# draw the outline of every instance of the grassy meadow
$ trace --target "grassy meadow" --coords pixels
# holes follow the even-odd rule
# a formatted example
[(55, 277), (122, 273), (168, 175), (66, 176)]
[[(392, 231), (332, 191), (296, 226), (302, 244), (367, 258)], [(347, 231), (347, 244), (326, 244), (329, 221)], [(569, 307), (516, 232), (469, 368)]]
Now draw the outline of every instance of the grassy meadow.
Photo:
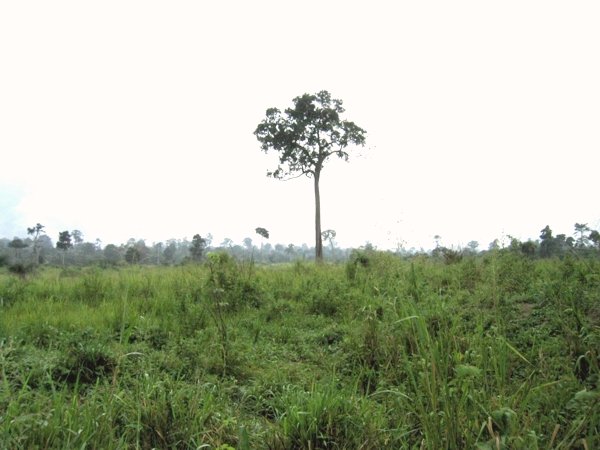
[(563, 259), (533, 259), (508, 251), (496, 251), (448, 262), (430, 257), (399, 258), (382, 252), (365, 252), (339, 265), (303, 263), (263, 266), (237, 261), (225, 254), (209, 254), (205, 264), (173, 267), (63, 268), (44, 267), (24, 278), (0, 271), (0, 448), (185, 449), (600, 449), (600, 261), (570, 256)]

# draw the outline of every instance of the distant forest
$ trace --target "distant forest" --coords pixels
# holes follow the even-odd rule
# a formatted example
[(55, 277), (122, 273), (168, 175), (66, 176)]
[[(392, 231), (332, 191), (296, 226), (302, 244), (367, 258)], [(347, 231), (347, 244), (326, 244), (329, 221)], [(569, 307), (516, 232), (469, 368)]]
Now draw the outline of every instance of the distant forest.
[[(17, 272), (25, 271), (39, 265), (76, 266), (98, 265), (103, 266), (115, 266), (131, 264), (148, 265), (174, 265), (202, 262), (211, 251), (227, 252), (233, 257), (265, 264), (292, 262), (299, 260), (310, 260), (314, 258), (314, 248), (305, 244), (301, 246), (277, 244), (271, 244), (268, 240), (269, 234), (265, 228), (257, 228), (255, 238), (246, 237), (240, 244), (227, 238), (216, 244), (209, 233), (204, 237), (197, 234), (191, 239), (173, 239), (148, 245), (143, 239), (129, 239), (126, 243), (102, 245), (101, 241), (90, 242), (85, 240), (83, 234), (77, 230), (60, 232), (55, 242), (46, 234), (44, 225), (38, 224), (26, 230), (26, 237), (0, 238), (0, 266), (6, 266)], [(554, 234), (549, 225), (540, 230), (539, 239), (522, 241), (510, 236), (501, 243), (497, 238), (485, 248), (480, 248), (479, 243), (471, 240), (465, 248), (449, 248), (441, 245), (439, 236), (435, 236), (436, 247), (429, 251), (410, 249), (399, 246), (394, 250), (385, 250), (402, 257), (412, 257), (422, 255), (443, 259), (447, 263), (457, 262), (466, 256), (471, 256), (495, 250), (511, 251), (532, 258), (563, 257), (568, 254), (600, 256), (600, 233), (584, 224), (575, 223), (573, 235)], [(335, 230), (325, 230), (323, 234), (325, 260), (336, 262), (346, 261), (356, 252), (377, 250), (368, 243), (358, 249), (338, 247), (335, 241)]]

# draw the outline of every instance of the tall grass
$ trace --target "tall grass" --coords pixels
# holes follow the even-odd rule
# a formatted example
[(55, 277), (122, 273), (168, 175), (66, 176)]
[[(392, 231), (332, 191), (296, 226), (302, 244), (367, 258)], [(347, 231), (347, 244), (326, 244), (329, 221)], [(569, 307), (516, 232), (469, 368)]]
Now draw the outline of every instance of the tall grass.
[(24, 279), (0, 272), (0, 441), (5, 448), (168, 448), (377, 449), (381, 448), (460, 449), (600, 448), (600, 410), (598, 351), (600, 347), (600, 263), (591, 260), (533, 261), (505, 251), (446, 263), (425, 257), (404, 261), (386, 253), (368, 252), (358, 254), (345, 265), (314, 265), (307, 263), (269, 267), (248, 267), (218, 254), (205, 266), (105, 269), (46, 269)]

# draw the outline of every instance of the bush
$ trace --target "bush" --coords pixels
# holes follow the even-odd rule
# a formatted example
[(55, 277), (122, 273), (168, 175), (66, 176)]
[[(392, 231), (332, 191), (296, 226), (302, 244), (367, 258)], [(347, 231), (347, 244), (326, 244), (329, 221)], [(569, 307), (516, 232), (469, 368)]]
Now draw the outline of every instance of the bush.
[(239, 309), (243, 306), (259, 307), (262, 299), (262, 291), (256, 279), (251, 274), (253, 273), (244, 274), (241, 267), (232, 256), (224, 252), (214, 252), (207, 255), (207, 263), (209, 268), (210, 274), (207, 284), (210, 293), (218, 293), (220, 303), (229, 311), (235, 311)]

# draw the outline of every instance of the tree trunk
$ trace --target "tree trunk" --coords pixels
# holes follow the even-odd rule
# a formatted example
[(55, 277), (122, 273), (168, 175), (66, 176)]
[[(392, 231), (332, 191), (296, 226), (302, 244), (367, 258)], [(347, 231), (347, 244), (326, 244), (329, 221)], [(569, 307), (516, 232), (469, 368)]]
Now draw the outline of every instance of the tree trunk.
[(315, 259), (317, 263), (322, 262), (323, 258), (322, 238), (321, 229), (320, 204), (319, 182), (320, 174), (320, 170), (316, 170), (314, 176), (315, 207), (315, 236), (316, 240), (315, 249)]

